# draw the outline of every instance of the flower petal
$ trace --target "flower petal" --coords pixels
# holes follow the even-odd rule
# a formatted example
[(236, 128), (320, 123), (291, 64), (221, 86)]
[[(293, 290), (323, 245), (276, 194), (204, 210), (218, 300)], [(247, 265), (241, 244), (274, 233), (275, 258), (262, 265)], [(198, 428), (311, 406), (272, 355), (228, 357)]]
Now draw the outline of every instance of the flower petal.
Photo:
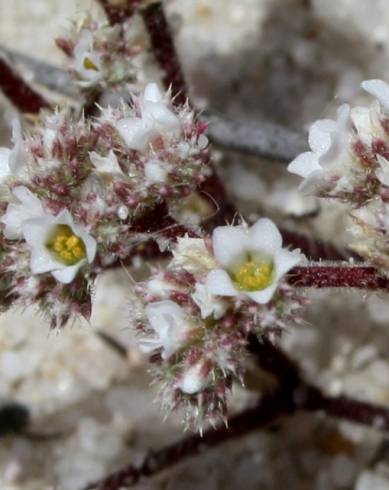
[(382, 80), (376, 79), (367, 80), (362, 82), (361, 85), (364, 90), (378, 99), (381, 105), (387, 110), (389, 110), (389, 84), (388, 84)]
[(227, 309), (227, 304), (221, 299), (213, 295), (209, 292), (208, 287), (204, 284), (196, 283), (195, 290), (191, 296), (194, 301), (200, 309), (201, 317), (205, 319), (212, 316), (216, 319), (220, 319), (225, 313)]
[(62, 283), (67, 284), (71, 283), (73, 281), (77, 274), (79, 270), (86, 261), (84, 260), (83, 260), (72, 266), (65, 266), (64, 268), (51, 271), (51, 273), (56, 280)]
[(44, 213), (42, 205), (39, 199), (26, 187), (22, 186), (19, 186), (13, 189), (13, 194), (20, 203), (10, 203), (7, 208), (6, 212), (3, 216), (0, 221), (5, 224), (4, 233), (4, 237), (10, 240), (20, 239), (23, 235), (22, 231), (23, 223), (27, 220), (40, 216), (43, 216)]
[(277, 252), (274, 258), (275, 264), (275, 269), (276, 275), (275, 280), (277, 283), (279, 279), (291, 269), (301, 262), (302, 258), (301, 254), (297, 252), (292, 252), (286, 249), (282, 249)]
[(177, 304), (170, 300), (164, 300), (149, 304), (146, 308), (146, 314), (150, 324), (160, 339), (164, 350), (162, 354), (163, 359), (167, 359), (185, 344), (188, 332), (191, 328), (187, 315), (184, 309)]
[(203, 390), (207, 385), (209, 381), (209, 375), (204, 375), (202, 371), (203, 371), (204, 366), (201, 362), (192, 366), (183, 374), (182, 378), (178, 382), (177, 386), (183, 393), (190, 394), (194, 394), (199, 392)]
[(150, 137), (150, 130), (147, 128), (145, 126), (141, 119), (137, 118), (127, 118), (119, 120), (116, 124), (116, 128), (123, 139), (127, 147), (131, 149), (139, 151), (143, 151), (147, 145)]
[(9, 177), (11, 173), (9, 166), (9, 159), (11, 152), (11, 150), (7, 148), (0, 148), (0, 183), (3, 183), (7, 177)]
[(277, 227), (271, 220), (266, 218), (262, 218), (257, 221), (249, 230), (250, 246), (250, 252), (260, 251), (259, 252), (263, 251), (273, 255), (276, 251), (282, 247), (282, 237)]
[(146, 180), (151, 184), (162, 183), (166, 181), (167, 176), (167, 172), (165, 168), (161, 164), (156, 161), (148, 161), (145, 165), (144, 169), (145, 173)]
[(237, 296), (241, 293), (234, 287), (230, 277), (227, 272), (221, 269), (217, 269), (209, 272), (206, 279), (206, 286), (208, 289), (209, 293), (220, 296)]
[(289, 172), (296, 174), (304, 178), (306, 178), (314, 172), (318, 170), (323, 170), (318, 161), (318, 156), (313, 152), (304, 152), (296, 157), (288, 166), (287, 168)]
[(160, 90), (157, 84), (155, 83), (150, 83), (146, 85), (143, 96), (144, 100), (156, 103), (161, 102), (163, 98)]
[(273, 296), (275, 291), (276, 291), (278, 285), (277, 282), (273, 282), (269, 287), (260, 291), (250, 292), (246, 292), (245, 294), (251, 299), (257, 303), (261, 304), (265, 304), (269, 302)]
[(181, 127), (180, 121), (176, 115), (162, 103), (157, 103), (145, 101), (142, 108), (142, 119), (148, 128), (152, 128), (161, 132), (172, 132), (179, 131)]
[(353, 124), (357, 132), (360, 137), (370, 133), (371, 129), (370, 109), (366, 107), (354, 107), (351, 111), (350, 116)]
[(102, 156), (95, 152), (94, 151), (89, 153), (90, 160), (98, 172), (102, 173), (115, 174), (123, 174), (118, 162), (117, 158), (113, 150), (110, 150), (107, 156)]
[(246, 252), (248, 251), (249, 240), (249, 236), (245, 228), (241, 226), (224, 226), (215, 228), (212, 239), (214, 255), (215, 255), (217, 261), (223, 266), (228, 268), (232, 266), (236, 266), (245, 259)]
[(309, 144), (313, 152), (319, 154), (319, 155), (325, 153), (328, 149), (331, 143), (329, 136), (329, 134), (337, 129), (337, 125), (336, 122), (330, 119), (322, 119), (324, 120), (319, 120), (312, 124), (310, 128), (309, 135)]

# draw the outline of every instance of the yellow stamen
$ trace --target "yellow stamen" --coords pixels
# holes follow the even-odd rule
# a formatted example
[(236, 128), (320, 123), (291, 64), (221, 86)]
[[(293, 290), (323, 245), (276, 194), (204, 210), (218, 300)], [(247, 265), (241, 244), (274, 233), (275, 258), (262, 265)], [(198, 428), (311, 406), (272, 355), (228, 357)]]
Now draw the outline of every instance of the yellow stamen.
[(67, 265), (73, 265), (86, 257), (86, 250), (85, 245), (81, 238), (74, 234), (71, 228), (66, 225), (58, 225), (46, 246), (55, 256), (60, 261)]
[(83, 65), (85, 69), (90, 70), (99, 71), (99, 70), (98, 66), (90, 59), (91, 58), (85, 57), (83, 61)]
[(240, 290), (245, 291), (254, 291), (263, 290), (271, 284), (273, 277), (273, 265), (272, 261), (264, 260), (257, 262), (251, 259), (249, 259), (235, 271), (233, 275), (233, 279)]

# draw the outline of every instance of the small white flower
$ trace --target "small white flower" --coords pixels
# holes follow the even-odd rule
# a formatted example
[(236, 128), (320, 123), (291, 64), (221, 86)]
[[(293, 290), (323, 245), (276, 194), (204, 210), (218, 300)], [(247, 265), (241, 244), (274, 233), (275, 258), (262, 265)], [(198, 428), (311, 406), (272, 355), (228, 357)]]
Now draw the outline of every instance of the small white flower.
[(107, 156), (102, 156), (95, 152), (94, 151), (89, 153), (90, 160), (96, 169), (97, 173), (104, 175), (108, 175), (123, 174), (118, 162), (117, 158), (113, 150), (110, 150)]
[(166, 182), (167, 175), (167, 171), (160, 162), (152, 160), (146, 163), (144, 168), (146, 181), (150, 184), (157, 184)]
[(204, 365), (200, 362), (190, 367), (183, 375), (177, 384), (177, 386), (182, 392), (190, 395), (195, 394), (205, 389), (209, 383), (209, 374), (204, 374)]
[(147, 306), (145, 311), (150, 325), (155, 332), (156, 338), (145, 338), (140, 340), (140, 347), (143, 352), (148, 353), (162, 347), (162, 358), (166, 360), (169, 358), (182, 347), (184, 346), (188, 339), (188, 335), (193, 328), (191, 321), (184, 309), (174, 302), (170, 300), (165, 300), (153, 303)]
[(212, 316), (212, 317), (216, 319), (220, 319), (225, 313), (227, 309), (227, 304), (219, 297), (212, 295), (209, 291), (206, 285), (197, 283), (192, 297), (194, 301), (200, 309), (202, 318), (204, 319)]
[(81, 35), (79, 40), (75, 47), (73, 52), (75, 60), (74, 68), (82, 79), (83, 80), (76, 83), (83, 87), (88, 87), (100, 81), (103, 76), (101, 70), (101, 58), (99, 54), (93, 51), (93, 34), (89, 31), (85, 30)]
[(222, 268), (212, 271), (207, 275), (206, 284), (211, 294), (222, 296), (245, 296), (260, 304), (269, 302), (278, 286), (280, 278), (292, 268), (298, 264), (301, 259), (300, 254), (282, 248), (282, 238), (277, 228), (270, 219), (260, 219), (250, 228), (243, 225), (234, 227), (230, 226), (217, 227), (213, 233), (213, 248), (216, 259)]
[(148, 146), (152, 139), (159, 135), (176, 135), (180, 133), (181, 127), (180, 121), (176, 115), (168, 108), (164, 99), (156, 83), (151, 83), (146, 86), (144, 93), (139, 102), (139, 108), (141, 113), (140, 117), (125, 118), (118, 121), (116, 124), (117, 129), (125, 142), (128, 148), (140, 151), (144, 151)]
[(312, 151), (302, 153), (291, 162), (288, 167), (288, 171), (296, 174), (306, 179), (303, 183), (304, 188), (309, 187), (319, 180), (323, 178), (325, 172), (334, 171), (342, 175), (342, 169), (346, 160), (348, 159), (348, 150), (351, 137), (350, 107), (346, 104), (340, 106), (337, 112), (337, 120), (325, 119), (317, 121), (311, 126), (309, 133), (309, 144)]
[(27, 187), (21, 186), (14, 188), (12, 192), (18, 203), (10, 203), (7, 208), (6, 212), (0, 220), (5, 226), (3, 234), (6, 239), (13, 240), (20, 239), (23, 237), (22, 226), (25, 221), (35, 217), (44, 215), (44, 211), (41, 202)]
[(193, 238), (186, 236), (178, 239), (176, 246), (173, 251), (173, 259), (170, 266), (173, 269), (183, 269), (193, 274), (203, 274), (216, 267), (215, 259), (207, 249), (203, 239)]
[(0, 184), (4, 182), (9, 177), (18, 175), (25, 164), (26, 154), (25, 156), (24, 144), (21, 129), (20, 121), (16, 119), (14, 120), (12, 134), (12, 141), (14, 145), (13, 149), (5, 148), (0, 148)]
[(22, 232), (25, 239), (30, 248), (31, 252), (30, 266), (32, 274), (39, 274), (49, 272), (60, 282), (67, 284), (73, 280), (81, 267), (87, 263), (93, 262), (96, 252), (96, 242), (94, 238), (87, 233), (83, 227), (75, 224), (69, 211), (65, 209), (56, 216), (46, 214), (23, 222), (22, 227)]

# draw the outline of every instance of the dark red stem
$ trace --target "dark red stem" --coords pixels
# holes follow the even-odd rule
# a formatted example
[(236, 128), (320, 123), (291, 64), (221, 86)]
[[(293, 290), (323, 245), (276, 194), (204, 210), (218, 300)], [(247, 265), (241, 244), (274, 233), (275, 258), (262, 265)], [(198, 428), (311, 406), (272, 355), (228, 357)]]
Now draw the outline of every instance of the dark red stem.
[(88, 486), (85, 490), (93, 489), (106, 490), (118, 490), (124, 486), (126, 487), (135, 485), (141, 477), (147, 477), (158, 473), (190, 457), (200, 454), (229, 440), (241, 437), (254, 430), (268, 426), (286, 412), (285, 408), (279, 393), (262, 397), (261, 402), (257, 406), (245, 410), (229, 419), (228, 427), (222, 427), (217, 430), (209, 429), (202, 436), (195, 434), (162, 449), (158, 451), (151, 452), (145, 459), (142, 464), (137, 466), (131, 464), (119, 471), (114, 473), (103, 480)]
[(329, 416), (371, 427), (385, 431), (389, 430), (389, 408), (344, 396), (332, 397), (325, 394), (318, 388), (305, 381), (297, 363), (289, 357), (286, 353), (264, 337), (260, 340), (251, 335), (249, 345), (249, 350), (255, 358), (259, 366), (277, 377), (281, 386), (292, 392), (292, 397), (295, 410), (321, 411)]
[(17, 108), (22, 112), (27, 113), (38, 113), (43, 108), (50, 108), (49, 102), (41, 95), (32, 88), (4, 59), (0, 57), (0, 89), (4, 94), (13, 104)]
[(152, 2), (142, 6), (142, 0), (128, 0), (119, 5), (115, 5), (108, 0), (99, 0), (106, 13), (108, 19), (111, 24), (122, 23), (132, 16), (135, 11), (138, 7), (148, 31), (153, 52), (157, 61), (164, 73), (163, 80), (166, 87), (171, 87), (173, 97), (178, 104), (186, 103), (187, 95), (187, 90), (185, 81), (175, 47), (173, 37), (164, 12), (162, 2)]
[(139, 466), (131, 464), (102, 480), (89, 485), (85, 490), (118, 490), (123, 487), (133, 486), (143, 477), (150, 477), (186, 459), (197, 455), (221, 444), (229, 440), (241, 437), (253, 431), (266, 427), (275, 422), (282, 416), (291, 414), (298, 410), (315, 411), (323, 412), (329, 416), (371, 427), (381, 430), (389, 430), (389, 409), (384, 407), (342, 396), (338, 397), (331, 397), (326, 395), (319, 389), (304, 381), (301, 375), (298, 365), (281, 350), (264, 337), (260, 341), (255, 337), (251, 337), (249, 347), (250, 351), (255, 357), (259, 366), (277, 377), (279, 382), (279, 387), (274, 393), (263, 396), (257, 406), (244, 410), (240, 414), (230, 417), (228, 427), (221, 427), (216, 430), (207, 430), (202, 437), (198, 434), (193, 435), (155, 452), (151, 452)]
[(291, 285), (302, 287), (327, 288), (339, 287), (365, 289), (375, 290), (380, 289), (389, 290), (389, 279), (380, 275), (375, 268), (368, 266), (327, 266), (315, 265), (306, 267), (297, 267), (293, 269), (288, 280)]
[(172, 94), (175, 100), (179, 104), (184, 104), (187, 98), (187, 91), (186, 84), (174, 43), (173, 37), (164, 12), (162, 2), (156, 2), (140, 10), (149, 34), (154, 55), (164, 74), (163, 80), (166, 87), (171, 86)]
[(137, 8), (142, 2), (142, 0), (124, 0), (121, 3), (117, 2), (116, 3), (111, 0), (98, 0), (105, 12), (109, 21), (112, 25), (125, 22), (129, 18), (131, 17)]
[(306, 398), (303, 404), (303, 409), (311, 411), (320, 411), (332, 417), (356, 423), (362, 425), (374, 428), (378, 430), (385, 431), (389, 431), (389, 409), (385, 407), (358, 400), (345, 396), (333, 397), (327, 396), (315, 387), (309, 387), (306, 392)]

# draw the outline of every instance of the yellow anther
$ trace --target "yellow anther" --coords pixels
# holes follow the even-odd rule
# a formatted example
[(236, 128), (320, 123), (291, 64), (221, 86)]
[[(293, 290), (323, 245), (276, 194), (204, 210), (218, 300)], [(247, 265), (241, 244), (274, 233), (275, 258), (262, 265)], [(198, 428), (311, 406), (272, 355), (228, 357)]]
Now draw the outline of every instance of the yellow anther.
[(76, 247), (79, 244), (80, 240), (77, 236), (73, 235), (71, 237), (66, 240), (66, 247), (69, 249)]
[(63, 260), (67, 262), (71, 262), (73, 258), (71, 252), (64, 250), (59, 253), (59, 254)]
[(81, 246), (77, 246), (72, 250), (73, 254), (76, 258), (81, 259), (85, 257), (85, 253), (82, 247)]
[(266, 260), (257, 262), (252, 259), (248, 260), (235, 271), (233, 275), (233, 278), (238, 288), (243, 291), (254, 291), (263, 290), (271, 284), (273, 277), (273, 263)]
[(97, 65), (88, 57), (85, 57), (83, 63), (84, 68), (88, 70), (100, 71)]
[(55, 257), (59, 260), (67, 265), (73, 265), (86, 257), (86, 250), (83, 241), (76, 235), (75, 235), (70, 227), (66, 225), (58, 225), (55, 230), (50, 240), (45, 246), (55, 255)]

